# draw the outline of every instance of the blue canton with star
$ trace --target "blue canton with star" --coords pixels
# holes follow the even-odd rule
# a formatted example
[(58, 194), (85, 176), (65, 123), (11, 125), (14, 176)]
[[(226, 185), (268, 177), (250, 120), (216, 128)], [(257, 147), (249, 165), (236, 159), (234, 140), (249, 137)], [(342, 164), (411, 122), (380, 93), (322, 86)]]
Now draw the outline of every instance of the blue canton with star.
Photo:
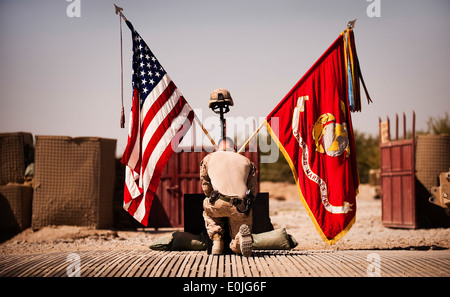
[(164, 76), (166, 72), (142, 38), (133, 27), (130, 22), (126, 21), (128, 26), (132, 32), (133, 44), (132, 73), (132, 83), (133, 89), (137, 88), (140, 94), (140, 102), (141, 108), (147, 97)]

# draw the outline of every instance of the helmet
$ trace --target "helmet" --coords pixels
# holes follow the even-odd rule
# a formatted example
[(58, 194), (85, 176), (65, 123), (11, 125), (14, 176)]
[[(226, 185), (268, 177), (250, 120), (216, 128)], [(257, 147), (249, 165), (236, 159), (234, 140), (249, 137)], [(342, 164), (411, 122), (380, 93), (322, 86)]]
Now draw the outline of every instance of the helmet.
[(233, 106), (234, 104), (229, 91), (225, 89), (217, 89), (213, 91), (212, 91), (210, 95), (209, 104), (209, 108), (215, 109), (215, 107), (219, 105), (221, 102), (225, 102), (224, 106)]

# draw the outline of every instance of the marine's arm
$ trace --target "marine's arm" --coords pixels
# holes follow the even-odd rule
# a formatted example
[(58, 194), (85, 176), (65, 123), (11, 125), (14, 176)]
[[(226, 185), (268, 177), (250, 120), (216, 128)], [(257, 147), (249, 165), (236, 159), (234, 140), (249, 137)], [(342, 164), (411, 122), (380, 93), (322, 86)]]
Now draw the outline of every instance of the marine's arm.
[(210, 196), (213, 189), (210, 178), (208, 175), (207, 166), (207, 162), (204, 158), (200, 164), (200, 177), (202, 189), (206, 196), (208, 197)]
[(257, 174), (256, 166), (251, 161), (251, 167), (247, 181), (247, 188), (250, 189), (251, 193), (256, 196), (257, 192)]

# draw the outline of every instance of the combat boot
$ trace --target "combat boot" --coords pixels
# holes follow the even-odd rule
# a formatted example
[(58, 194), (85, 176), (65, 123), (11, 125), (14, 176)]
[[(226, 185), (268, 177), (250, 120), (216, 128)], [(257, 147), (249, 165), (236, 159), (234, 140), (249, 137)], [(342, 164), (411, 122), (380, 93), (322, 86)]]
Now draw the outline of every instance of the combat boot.
[(211, 254), (215, 255), (219, 255), (223, 254), (224, 250), (224, 241), (219, 234), (214, 234), (213, 237), (213, 242), (212, 247)]
[(252, 237), (249, 226), (243, 223), (240, 227), (239, 231), (235, 238), (239, 243), (240, 247), (241, 254), (246, 257), (250, 256), (252, 252), (252, 248), (253, 242)]

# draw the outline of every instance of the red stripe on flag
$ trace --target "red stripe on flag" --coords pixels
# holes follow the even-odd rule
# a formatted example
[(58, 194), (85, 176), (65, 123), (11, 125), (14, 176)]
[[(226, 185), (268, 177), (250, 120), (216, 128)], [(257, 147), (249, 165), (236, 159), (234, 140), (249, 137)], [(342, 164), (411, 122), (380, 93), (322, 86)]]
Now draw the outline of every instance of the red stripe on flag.
[[(132, 200), (130, 205), (128, 209), (127, 210), (128, 214), (129, 212), (133, 217), (137, 209), (142, 201), (143, 197), (142, 193), (141, 195), (133, 199)], [(129, 195), (131, 199), (131, 195), (130, 195), (127, 187), (125, 185), (125, 190), (124, 194), (125, 196), (125, 192)]]
[(158, 112), (172, 95), (176, 89), (175, 85), (171, 80), (169, 84), (166, 88), (161, 94), (156, 101), (152, 104), (150, 108), (147, 112), (144, 119), (143, 124), (143, 130), (142, 135), (145, 135), (145, 133), (147, 129), (151, 122)]
[(166, 131), (170, 126), (173, 120), (179, 116), (179, 114), (186, 102), (183, 97), (180, 97), (178, 101), (170, 112), (161, 123), (154, 133), (152, 134), (151, 138), (146, 146), (143, 156), (143, 160), (142, 167), (144, 171), (147, 166), (148, 161), (150, 157), (158, 143), (164, 135)]
[[(172, 147), (173, 146), (169, 143), (165, 150), (159, 159), (155, 167), (151, 181), (147, 190), (154, 192), (156, 191), (159, 182), (159, 178), (167, 162), (170, 158), (173, 152)], [(183, 124), (178, 131), (176, 135), (178, 135), (180, 132), (184, 132), (184, 134), (179, 136), (179, 140), (178, 144), (183, 139), (184, 135), (187, 130), (183, 131), (184, 125), (188, 124), (192, 124), (192, 122), (194, 115), (193, 111), (191, 111), (188, 116), (186, 120)], [(171, 152), (169, 155), (169, 147)], [(160, 165), (163, 164), (165, 165)]]
[[(169, 160), (174, 152), (171, 145), (169, 144), (164, 151), (158, 160), (155, 166), (151, 180), (149, 186), (146, 191), (145, 200), (144, 202), (146, 210), (144, 218), (141, 221), (142, 224), (146, 226), (148, 225), (148, 218), (149, 214), (152, 204), (160, 179), (163, 170)], [(183, 131), (184, 125), (188, 123), (192, 123), (194, 115), (193, 111), (191, 111), (188, 116), (185, 122), (178, 131), (177, 134)], [(181, 141), (184, 135), (180, 136), (180, 143)], [(184, 132), (188, 131), (186, 129)]]

